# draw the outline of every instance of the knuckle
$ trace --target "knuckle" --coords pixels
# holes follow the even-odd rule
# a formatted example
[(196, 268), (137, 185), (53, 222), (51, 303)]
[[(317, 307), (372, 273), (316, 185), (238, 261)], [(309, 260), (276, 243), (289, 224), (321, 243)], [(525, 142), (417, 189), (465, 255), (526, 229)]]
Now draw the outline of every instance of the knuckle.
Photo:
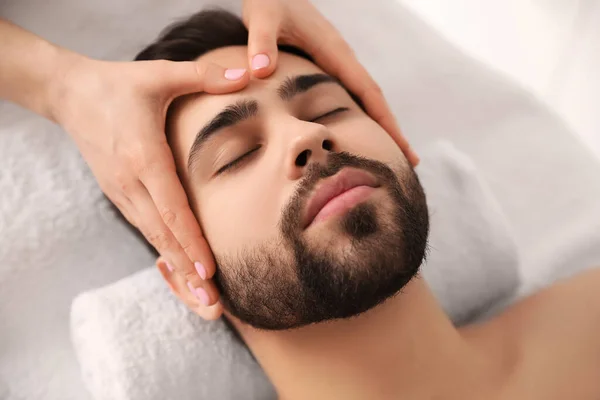
[(134, 186), (134, 182), (127, 173), (126, 173), (121, 170), (116, 174), (115, 179), (116, 185), (120, 191), (129, 197), (131, 193)]
[(206, 76), (209, 66), (210, 65), (204, 62), (193, 62), (193, 66), (195, 74), (196, 74), (199, 79), (203, 79)]
[(188, 248), (192, 248), (195, 244), (202, 245), (202, 242), (205, 241), (205, 237), (203, 235), (201, 229), (196, 232), (186, 231), (182, 236), (181, 244), (184, 249)]
[(185, 242), (180, 244), (184, 252), (188, 253), (193, 249), (194, 245), (194, 243), (190, 241), (189, 242)]
[(274, 40), (274, 36), (272, 32), (264, 28), (260, 28), (256, 30), (255, 30), (252, 35), (253, 40), (263, 45), (269, 42)]
[(170, 233), (165, 231), (160, 231), (156, 232), (150, 233), (147, 236), (147, 240), (161, 253), (171, 248), (173, 244), (173, 239)]
[(146, 171), (149, 167), (149, 161), (147, 156), (145, 152), (140, 148), (132, 149), (129, 156), (129, 161), (131, 168), (136, 175), (139, 176)]
[(201, 279), (196, 271), (190, 268), (190, 269), (181, 272), (186, 280), (187, 281), (191, 283), (194, 287), (200, 287), (201, 285)]
[(177, 220), (177, 215), (174, 211), (169, 208), (163, 208), (165, 209), (161, 210), (160, 214), (166, 226), (170, 228), (174, 226)]
[(129, 161), (130, 168), (137, 177), (143, 177), (149, 175), (158, 170), (164, 170), (175, 171), (175, 167), (172, 161), (170, 161), (168, 156), (170, 151), (167, 144), (161, 143), (160, 142), (158, 148), (154, 142), (152, 145), (140, 146), (130, 152)]

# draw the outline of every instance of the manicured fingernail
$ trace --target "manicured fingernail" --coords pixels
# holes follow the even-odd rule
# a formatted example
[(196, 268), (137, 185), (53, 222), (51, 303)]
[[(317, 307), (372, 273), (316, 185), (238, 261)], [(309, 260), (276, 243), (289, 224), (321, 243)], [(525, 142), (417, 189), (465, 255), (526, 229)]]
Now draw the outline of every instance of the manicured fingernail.
[(198, 288), (196, 292), (197, 297), (198, 297), (205, 306), (208, 306), (209, 304), (209, 298), (207, 292), (202, 288)]
[(188, 280), (187, 285), (189, 289), (192, 293), (193, 294), (195, 295), (196, 294), (196, 290), (191, 283), (191, 281), (190, 283)]
[(198, 273), (203, 280), (206, 280), (207, 276), (207, 272), (204, 266), (199, 262), (195, 262), (194, 265)]
[(198, 299), (206, 306), (208, 306), (209, 300), (209, 298), (207, 292), (202, 288), (194, 288), (192, 284), (190, 282), (186, 282), (189, 289), (192, 293)]
[(246, 69), (227, 69), (224, 75), (227, 80), (231, 80), (233, 81), (241, 79), (245, 74), (246, 73)]
[(173, 267), (167, 262), (166, 261), (166, 266), (169, 271), (172, 272), (174, 271)]
[(265, 54), (258, 54), (253, 57), (252, 62), (252, 70), (256, 70), (268, 67), (270, 63), (270, 61), (269, 57)]

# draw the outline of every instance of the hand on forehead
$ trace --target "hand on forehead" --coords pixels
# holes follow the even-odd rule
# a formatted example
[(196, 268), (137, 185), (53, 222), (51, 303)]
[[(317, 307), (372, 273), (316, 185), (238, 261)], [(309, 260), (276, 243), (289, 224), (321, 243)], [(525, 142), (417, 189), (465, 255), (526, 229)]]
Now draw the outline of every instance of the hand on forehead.
[[(186, 96), (174, 103), (171, 110), (168, 129), (169, 135), (169, 141), (174, 152), (178, 168), (187, 173), (190, 154), (199, 133), (227, 109), (235, 105), (244, 106), (246, 113), (255, 113), (259, 110), (271, 109), (284, 107), (294, 95), (307, 90), (321, 83), (338, 83), (335, 79), (326, 74), (318, 67), (309, 60), (288, 53), (280, 52), (277, 70), (270, 77), (263, 79), (253, 78), (246, 88), (237, 92), (219, 95), (215, 95), (204, 93)], [(233, 68), (247, 68), (247, 48), (243, 46), (231, 46), (214, 50), (200, 57), (200, 59)], [(294, 78), (315, 76), (311, 79), (298, 80)], [(342, 87), (338, 84), (339, 88), (343, 92)]]

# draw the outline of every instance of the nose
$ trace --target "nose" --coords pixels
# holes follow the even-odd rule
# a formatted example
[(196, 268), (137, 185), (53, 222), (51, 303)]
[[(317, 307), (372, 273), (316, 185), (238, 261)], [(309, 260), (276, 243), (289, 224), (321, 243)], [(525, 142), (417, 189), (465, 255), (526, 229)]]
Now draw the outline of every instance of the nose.
[(290, 180), (296, 180), (301, 178), (310, 164), (316, 162), (326, 164), (328, 153), (334, 151), (334, 143), (330, 131), (323, 125), (311, 122), (299, 121), (296, 127), (296, 133), (290, 144), (289, 153), (287, 157), (287, 175)]

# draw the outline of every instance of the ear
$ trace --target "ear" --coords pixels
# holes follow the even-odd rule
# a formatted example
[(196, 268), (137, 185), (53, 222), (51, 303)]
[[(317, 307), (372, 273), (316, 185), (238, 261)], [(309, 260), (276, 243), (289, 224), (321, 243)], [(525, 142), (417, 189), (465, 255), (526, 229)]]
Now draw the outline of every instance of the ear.
[(198, 306), (198, 301), (190, 291), (187, 286), (185, 279), (174, 271), (169, 270), (166, 260), (160, 256), (156, 261), (156, 265), (167, 284), (176, 297), (194, 311)]

